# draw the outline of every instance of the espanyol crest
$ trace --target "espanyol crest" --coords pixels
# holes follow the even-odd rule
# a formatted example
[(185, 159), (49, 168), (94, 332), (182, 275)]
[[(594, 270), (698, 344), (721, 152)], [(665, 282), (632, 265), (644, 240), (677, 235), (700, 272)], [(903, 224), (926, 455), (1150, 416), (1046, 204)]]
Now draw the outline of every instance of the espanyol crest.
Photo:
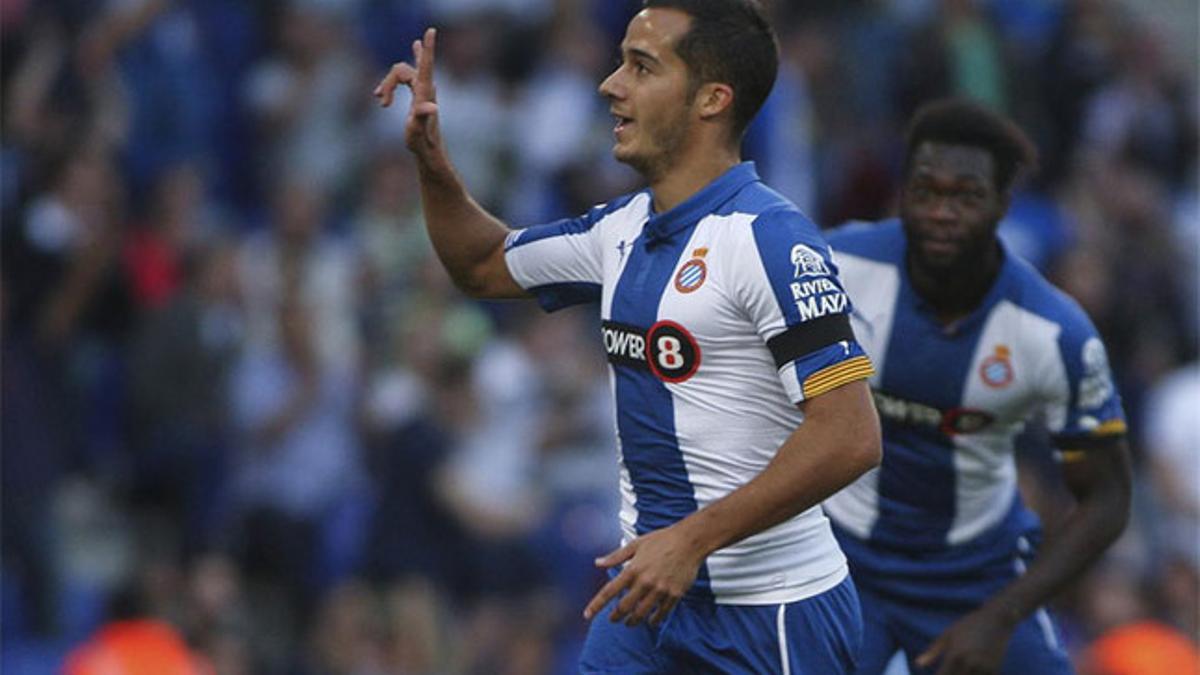
[(681, 293), (692, 293), (701, 287), (707, 278), (707, 268), (703, 258), (708, 253), (708, 248), (698, 248), (693, 253), (694, 257), (683, 265), (676, 274), (674, 284), (676, 290)]
[(1010, 358), (1011, 353), (1008, 347), (1004, 345), (998, 345), (992, 355), (983, 360), (979, 369), (980, 375), (985, 384), (993, 388), (1003, 388), (1010, 384), (1014, 377), (1014, 373)]

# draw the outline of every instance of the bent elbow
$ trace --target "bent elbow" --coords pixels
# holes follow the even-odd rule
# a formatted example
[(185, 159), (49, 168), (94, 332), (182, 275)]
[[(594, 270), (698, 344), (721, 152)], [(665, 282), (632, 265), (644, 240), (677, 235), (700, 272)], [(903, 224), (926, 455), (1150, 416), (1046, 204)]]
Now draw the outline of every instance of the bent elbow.
[(452, 280), (456, 288), (461, 292), (469, 297), (476, 299), (485, 299), (488, 297), (489, 287), (482, 275), (474, 275), (463, 273), (452, 275)]
[(882, 443), (878, 425), (869, 425), (869, 429), (858, 435), (851, 451), (860, 475), (869, 471), (879, 466), (882, 460)]
[(1109, 523), (1109, 543), (1118, 539), (1125, 530), (1131, 518), (1132, 502), (1131, 488), (1127, 486), (1117, 494), (1110, 498), (1104, 522)]

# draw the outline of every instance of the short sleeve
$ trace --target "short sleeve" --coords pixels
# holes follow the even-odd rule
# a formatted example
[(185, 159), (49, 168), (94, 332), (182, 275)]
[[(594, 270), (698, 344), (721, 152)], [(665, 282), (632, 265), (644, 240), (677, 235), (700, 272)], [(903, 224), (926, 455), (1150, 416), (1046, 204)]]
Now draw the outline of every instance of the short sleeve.
[(737, 297), (772, 354), (782, 382), (792, 401), (798, 403), (853, 381), (870, 377), (874, 372), (871, 362), (855, 338), (849, 321), (852, 305), (840, 278), (830, 250), (813, 223), (796, 211), (780, 210), (762, 214), (753, 222), (749, 239), (743, 246), (738, 272)]
[(614, 209), (609, 204), (593, 208), (582, 216), (539, 225), (510, 233), (505, 243), (505, 258), (511, 275), (521, 287), (535, 296), (546, 312), (572, 305), (598, 301), (601, 295), (602, 265), (599, 222)]
[(1065, 324), (1057, 342), (1068, 386), (1053, 387), (1046, 408), (1047, 423), (1055, 444), (1060, 449), (1083, 450), (1104, 442), (1110, 437), (1123, 435), (1126, 431), (1126, 422), (1119, 394), (1113, 381), (1106, 350), (1094, 327), (1080, 309)]

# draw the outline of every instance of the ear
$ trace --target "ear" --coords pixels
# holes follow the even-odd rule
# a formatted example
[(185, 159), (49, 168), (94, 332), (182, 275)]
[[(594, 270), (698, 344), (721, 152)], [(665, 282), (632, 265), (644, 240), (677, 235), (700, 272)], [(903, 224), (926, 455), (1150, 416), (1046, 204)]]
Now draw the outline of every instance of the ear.
[(697, 92), (695, 99), (698, 110), (702, 119), (708, 120), (718, 116), (728, 111), (732, 112), (734, 92), (730, 85), (720, 83), (710, 82), (702, 85)]

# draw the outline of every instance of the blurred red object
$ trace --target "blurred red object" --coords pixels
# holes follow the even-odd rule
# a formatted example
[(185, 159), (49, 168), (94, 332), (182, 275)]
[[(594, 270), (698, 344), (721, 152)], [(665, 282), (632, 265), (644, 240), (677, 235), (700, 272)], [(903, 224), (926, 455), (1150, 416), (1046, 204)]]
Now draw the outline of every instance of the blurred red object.
[(103, 627), (86, 643), (78, 647), (69, 654), (63, 671), (64, 675), (210, 675), (214, 672), (207, 660), (193, 652), (174, 628), (163, 622), (151, 620), (132, 620), (111, 623)]
[(1141, 621), (1120, 626), (1105, 633), (1086, 650), (1080, 674), (1089, 675), (1161, 675), (1170, 674), (1185, 675), (1200, 674), (1200, 651), (1195, 644), (1180, 632), (1166, 625), (1152, 621)]

